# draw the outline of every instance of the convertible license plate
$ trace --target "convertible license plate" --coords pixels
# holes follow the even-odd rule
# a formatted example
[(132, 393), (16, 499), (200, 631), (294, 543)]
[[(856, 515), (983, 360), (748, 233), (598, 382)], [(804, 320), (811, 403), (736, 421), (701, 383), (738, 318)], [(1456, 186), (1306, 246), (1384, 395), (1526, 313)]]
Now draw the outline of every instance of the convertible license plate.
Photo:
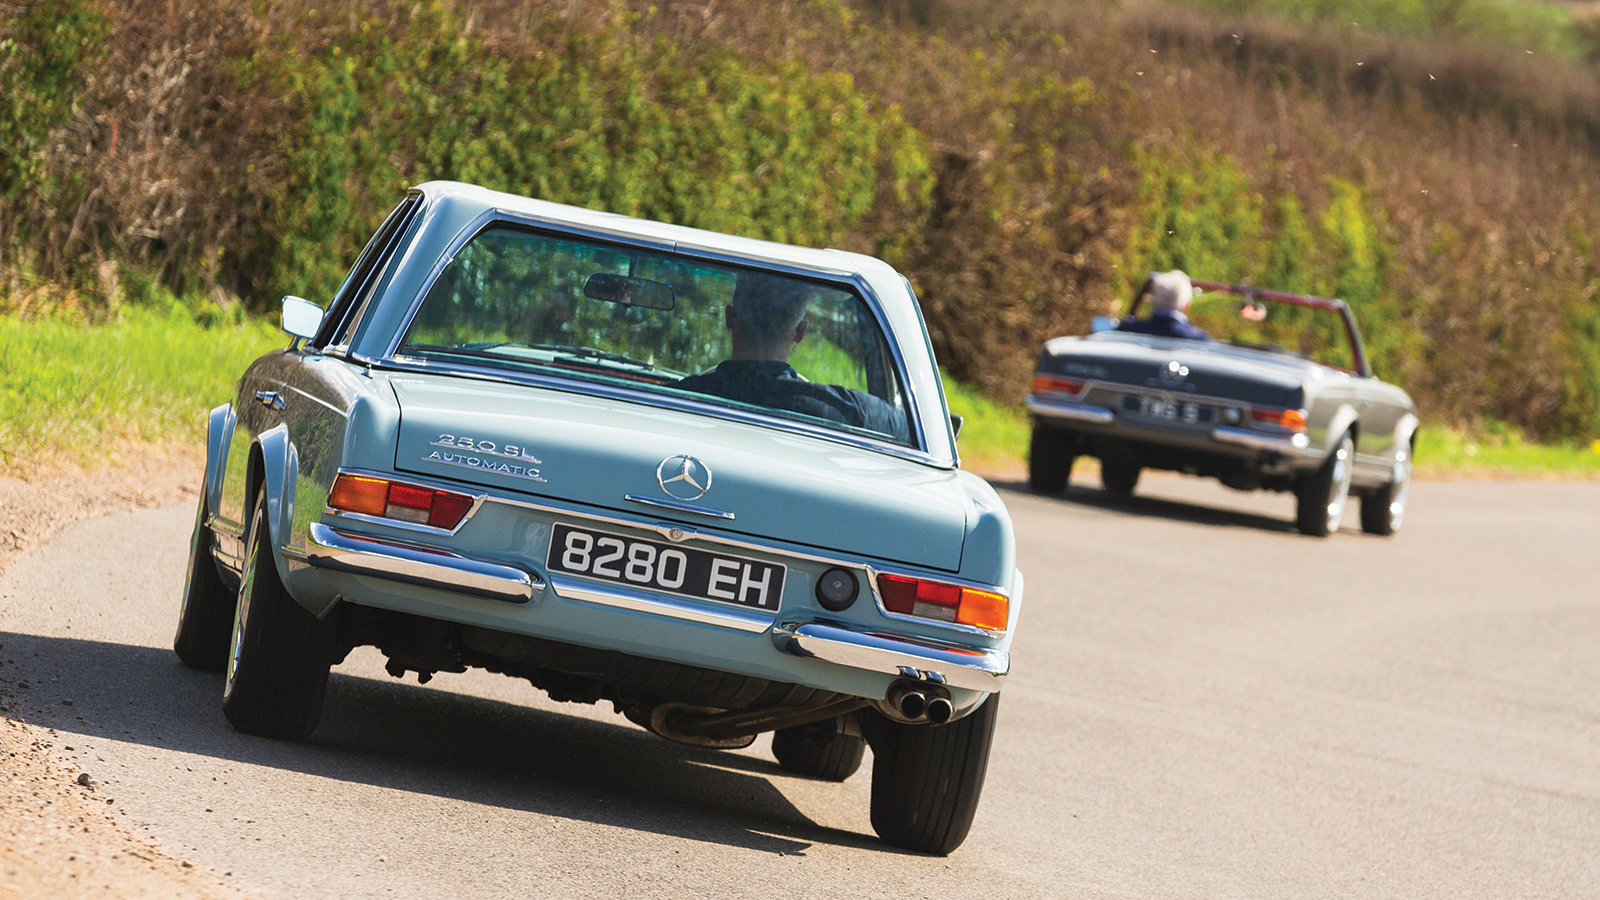
[(547, 560), (548, 571), (587, 577), (691, 598), (729, 603), (769, 611), (777, 611), (787, 567), (741, 557), (625, 537), (559, 523), (554, 528)]
[(1190, 424), (1201, 424), (1213, 422), (1214, 411), (1204, 404), (1149, 395), (1130, 395), (1122, 397), (1121, 407), (1125, 411), (1141, 418)]

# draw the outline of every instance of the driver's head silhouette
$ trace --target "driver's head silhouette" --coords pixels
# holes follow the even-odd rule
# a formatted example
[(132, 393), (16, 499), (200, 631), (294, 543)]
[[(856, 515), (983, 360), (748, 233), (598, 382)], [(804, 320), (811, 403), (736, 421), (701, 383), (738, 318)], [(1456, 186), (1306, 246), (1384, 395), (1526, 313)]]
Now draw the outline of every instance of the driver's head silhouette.
[(732, 360), (767, 361), (786, 361), (807, 332), (808, 323), (805, 317), (809, 296), (808, 287), (801, 281), (746, 271), (738, 275), (733, 300), (725, 309), (726, 324), (731, 336)]

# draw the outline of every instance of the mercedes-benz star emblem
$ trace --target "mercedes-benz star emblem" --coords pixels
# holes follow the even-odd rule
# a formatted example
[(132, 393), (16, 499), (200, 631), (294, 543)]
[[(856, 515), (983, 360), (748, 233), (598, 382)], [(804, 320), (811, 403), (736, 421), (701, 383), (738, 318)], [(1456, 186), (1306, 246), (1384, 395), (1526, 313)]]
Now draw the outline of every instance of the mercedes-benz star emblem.
[(692, 456), (680, 454), (663, 460), (657, 468), (658, 483), (663, 491), (670, 496), (681, 501), (697, 500), (706, 494), (712, 484), (712, 473), (704, 463)]

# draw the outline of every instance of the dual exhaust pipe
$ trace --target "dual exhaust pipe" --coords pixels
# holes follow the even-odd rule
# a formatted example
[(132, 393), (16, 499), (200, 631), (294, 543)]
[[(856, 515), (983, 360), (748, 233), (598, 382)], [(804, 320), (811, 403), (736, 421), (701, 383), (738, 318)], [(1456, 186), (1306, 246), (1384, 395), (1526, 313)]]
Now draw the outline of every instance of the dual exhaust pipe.
[(942, 725), (949, 721), (953, 714), (953, 705), (948, 698), (932, 690), (932, 686), (913, 682), (896, 682), (890, 689), (884, 702), (894, 713), (894, 717), (909, 723), (919, 723), (924, 722), (935, 725)]

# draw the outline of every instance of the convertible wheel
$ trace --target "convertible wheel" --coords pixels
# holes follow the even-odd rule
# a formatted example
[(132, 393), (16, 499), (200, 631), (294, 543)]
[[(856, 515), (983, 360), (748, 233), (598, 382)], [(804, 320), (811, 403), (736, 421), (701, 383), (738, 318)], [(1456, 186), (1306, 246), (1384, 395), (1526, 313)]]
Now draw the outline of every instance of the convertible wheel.
[(1399, 530), (1405, 514), (1413, 465), (1408, 455), (1395, 463), (1393, 480), (1362, 498), (1360, 509), (1360, 519), (1362, 530), (1370, 534), (1388, 536)]
[(1050, 495), (1059, 494), (1068, 483), (1075, 456), (1072, 452), (1072, 442), (1069, 436), (1036, 424), (1032, 432), (1029, 456), (1029, 482), (1033, 492)]
[(184, 665), (202, 671), (221, 672), (226, 666), (235, 603), (233, 594), (222, 581), (212, 552), (214, 537), (205, 524), (206, 502), (203, 490), (193, 532), (182, 606), (173, 648)]
[(246, 545), (248, 549), (236, 606), (223, 700), (224, 714), (236, 730), (247, 734), (289, 740), (303, 739), (314, 729), (319, 719), (332, 660), (334, 620), (320, 620), (298, 604), (284, 588), (273, 560), (265, 490), (257, 494)]
[(997, 716), (998, 694), (991, 694), (979, 708), (960, 720), (941, 726), (899, 724), (877, 717), (868, 735), (874, 754), (871, 793), (871, 823), (884, 843), (916, 851), (946, 856), (964, 841), (974, 817), (984, 781)]
[(1137, 485), (1142, 469), (1140, 465), (1130, 459), (1122, 458), (1102, 459), (1101, 470), (1101, 478), (1104, 489), (1119, 498), (1131, 497)]
[(1310, 536), (1325, 537), (1339, 528), (1345, 511), (1351, 482), (1355, 446), (1353, 436), (1347, 432), (1323, 465), (1297, 492), (1297, 508), (1296, 525), (1301, 532)]
[(780, 766), (790, 772), (830, 781), (843, 782), (858, 770), (862, 762), (866, 745), (863, 738), (838, 732), (835, 719), (819, 723), (782, 729), (773, 732), (772, 751)]

